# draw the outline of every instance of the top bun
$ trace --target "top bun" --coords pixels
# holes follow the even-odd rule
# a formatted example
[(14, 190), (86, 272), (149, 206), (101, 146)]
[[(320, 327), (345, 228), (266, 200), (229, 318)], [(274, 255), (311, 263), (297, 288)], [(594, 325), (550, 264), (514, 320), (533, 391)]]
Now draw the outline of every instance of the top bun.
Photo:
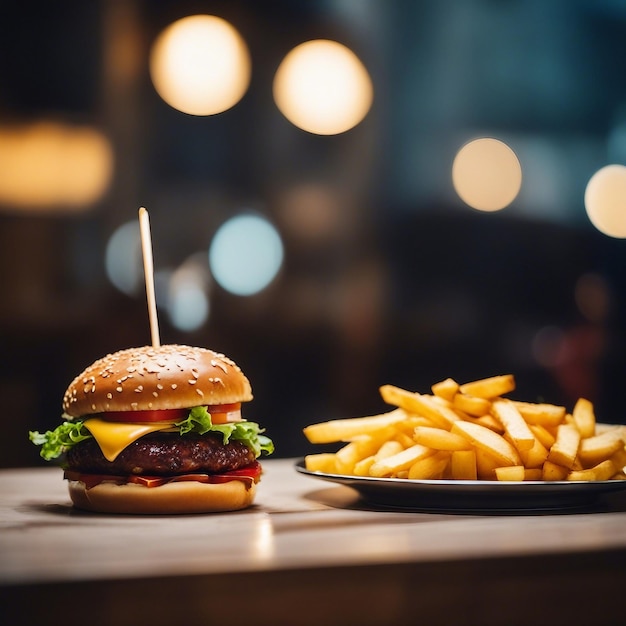
[(180, 345), (164, 345), (157, 347), (148, 346), (122, 350), (104, 357), (96, 361), (75, 378), (66, 391), (63, 400), (63, 410), (69, 417), (77, 417), (110, 411), (149, 410), (189, 408), (197, 406), (227, 404), (252, 400), (252, 393), (250, 383), (239, 367), (228, 357), (205, 348)]

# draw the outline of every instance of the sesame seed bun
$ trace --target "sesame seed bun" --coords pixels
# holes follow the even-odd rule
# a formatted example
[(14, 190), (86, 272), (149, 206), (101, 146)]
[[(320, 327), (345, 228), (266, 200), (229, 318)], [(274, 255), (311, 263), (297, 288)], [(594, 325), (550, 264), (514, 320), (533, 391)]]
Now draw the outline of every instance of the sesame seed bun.
[(180, 345), (165, 345), (158, 347), (147, 346), (122, 350), (108, 355), (96, 361), (75, 378), (66, 390), (63, 400), (63, 410), (71, 418), (112, 411), (149, 410), (187, 408), (204, 405), (215, 405), (249, 401), (253, 398), (250, 383), (239, 367), (228, 357), (205, 348)]
[(256, 492), (256, 484), (235, 480), (219, 484), (208, 484), (191, 481), (176, 482), (153, 488), (131, 483), (120, 485), (110, 482), (104, 482), (88, 489), (83, 481), (76, 480), (68, 480), (69, 494), (75, 508), (101, 513), (142, 514), (189, 514), (239, 510), (249, 507), (253, 502)]

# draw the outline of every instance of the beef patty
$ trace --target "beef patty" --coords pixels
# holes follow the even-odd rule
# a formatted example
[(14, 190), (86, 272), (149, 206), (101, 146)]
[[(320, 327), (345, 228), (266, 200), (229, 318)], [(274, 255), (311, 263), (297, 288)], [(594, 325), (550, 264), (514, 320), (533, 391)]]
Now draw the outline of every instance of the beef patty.
[(182, 435), (166, 433), (154, 433), (140, 438), (124, 449), (113, 462), (108, 461), (103, 455), (95, 439), (86, 439), (67, 451), (67, 469), (89, 473), (98, 473), (122, 475), (180, 475), (190, 473), (203, 473), (214, 474), (243, 468), (255, 462), (254, 452), (242, 442), (231, 440), (228, 444), (223, 444), (221, 435), (208, 433), (204, 435), (190, 434)]

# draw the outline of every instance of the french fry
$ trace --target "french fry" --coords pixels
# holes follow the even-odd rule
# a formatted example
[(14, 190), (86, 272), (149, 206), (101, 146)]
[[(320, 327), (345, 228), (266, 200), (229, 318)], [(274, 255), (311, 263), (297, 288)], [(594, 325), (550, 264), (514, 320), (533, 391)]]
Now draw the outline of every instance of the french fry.
[(624, 442), (619, 431), (615, 430), (609, 430), (601, 434), (581, 440), (578, 451), (578, 455), (583, 466), (589, 468), (609, 458), (617, 451), (624, 448)]
[(460, 385), (460, 391), (465, 394), (487, 399), (492, 399), (507, 394), (515, 389), (515, 380), (511, 374), (497, 376), (491, 377), (471, 382)]
[(457, 393), (459, 389), (459, 385), (456, 381), (451, 378), (448, 378), (444, 380), (439, 382), (432, 385), (431, 389), (433, 394), (438, 397), (451, 401)]
[(471, 449), (471, 445), (465, 437), (440, 428), (419, 426), (414, 429), (413, 439), (415, 443), (419, 443), (425, 446), (438, 450), (446, 450), (450, 451), (459, 450), (467, 450)]
[(379, 390), (382, 397), (385, 402), (399, 407), (409, 412), (424, 416), (431, 420), (435, 425), (449, 430), (453, 423), (459, 420), (459, 416), (450, 409), (436, 402), (432, 396), (422, 395), (418, 393), (410, 392), (392, 385), (383, 385)]
[(495, 458), (501, 466), (516, 465), (520, 464), (521, 460), (517, 451), (509, 442), (500, 435), (480, 425), (464, 421), (459, 421), (454, 424), (452, 428), (452, 432), (463, 436), (476, 447), (484, 451)]
[[(389, 426), (379, 430), (372, 431), (366, 435), (371, 441), (374, 448), (378, 450), (385, 442), (396, 439), (399, 435), (404, 433), (404, 422), (401, 422), (393, 426)], [(410, 431), (412, 434), (412, 429), (416, 426), (412, 426)], [(354, 438), (356, 441), (357, 437)]]
[(440, 478), (448, 464), (450, 455), (444, 452), (439, 452), (423, 458), (415, 462), (408, 470), (408, 479), (418, 479), (427, 480)]
[(491, 402), (487, 399), (469, 395), (464, 393), (457, 393), (451, 400), (453, 408), (455, 408), (471, 416), (478, 417), (488, 414), (491, 407)]
[(362, 438), (356, 439), (344, 446), (336, 452), (335, 456), (336, 472), (343, 474), (352, 474), (356, 463), (366, 457), (374, 454), (379, 448), (378, 441), (367, 436), (363, 436)]
[(376, 431), (391, 425), (397, 424), (407, 419), (406, 413), (401, 409), (397, 409), (380, 415), (341, 419), (318, 423), (305, 427), (303, 431), (309, 442), (317, 444), (338, 442), (343, 441), (349, 441), (355, 437)]
[(545, 427), (541, 425), (529, 424), (529, 427), (537, 440), (548, 450), (552, 447), (556, 439), (554, 435)]
[(333, 453), (319, 453), (317, 454), (312, 454), (305, 456), (305, 466), (308, 471), (315, 472), (329, 473), (331, 474), (336, 473), (335, 454)]
[(430, 395), (431, 396), (426, 396), (430, 401), (440, 407), (442, 407), (448, 411), (451, 411), (454, 415), (454, 420), (462, 419), (467, 420), (475, 419), (475, 417), (471, 416), (463, 411), (459, 408), (454, 406), (452, 402), (443, 398), (438, 396)]
[(541, 468), (525, 468), (524, 481), (542, 481), (543, 472)]
[(500, 434), (504, 434), (504, 428), (500, 422), (495, 418), (491, 415), (484, 415), (470, 420)]
[(542, 479), (545, 481), (561, 481), (566, 480), (569, 470), (565, 467), (561, 466), (550, 461), (546, 461), (542, 468)]
[(460, 450), (458, 451), (453, 451), (450, 460), (450, 478), (456, 480), (477, 480), (476, 453), (472, 450)]
[(626, 425), (612, 426), (596, 422), (593, 403), (579, 398), (570, 414), (563, 405), (526, 402), (503, 397), (516, 386), (513, 377), (505, 374), (460, 385), (450, 377), (431, 386), (433, 395), (421, 394), (390, 385), (379, 387), (383, 400), (396, 408), (384, 414), (322, 422), (305, 427), (304, 432), (311, 443), (344, 443), (335, 453), (310, 454), (305, 457), (305, 466), (309, 471), (335, 474), (402, 479), (518, 481), (557, 481), (626, 480)]
[(357, 462), (354, 467), (354, 476), (369, 476), (370, 469), (374, 462), (376, 461), (375, 456), (369, 456)]
[(621, 472), (626, 471), (626, 449), (622, 448), (613, 454), (610, 459), (615, 464), (617, 472)]
[(512, 401), (525, 420), (530, 425), (541, 425), (545, 427), (555, 427), (562, 423), (566, 413), (565, 407), (556, 405), (542, 403), (536, 404), (520, 401)]
[(519, 452), (529, 450), (534, 446), (536, 441), (535, 437), (520, 413), (517, 409), (514, 404), (507, 400), (498, 400), (493, 402), (492, 407), (493, 413), (502, 424), (506, 432)]
[(491, 455), (479, 448), (475, 448), (476, 464), (477, 477), (482, 480), (496, 480), (495, 469), (502, 466), (500, 462)]
[(495, 469), (496, 479), (499, 481), (524, 481), (525, 477), (525, 467), (522, 465), (516, 465), (514, 466), (498, 467)]
[(578, 470), (573, 470), (568, 473), (567, 478), (568, 481), (601, 481), (608, 480), (619, 470), (611, 459), (608, 459), (588, 469)]
[(402, 445), (398, 442), (394, 440), (390, 440), (385, 442), (384, 442), (374, 456), (375, 460), (377, 462), (392, 456), (396, 455), (404, 449)]
[(524, 466), (528, 469), (532, 469), (541, 468), (547, 459), (549, 452), (547, 448), (536, 438), (533, 447), (528, 450), (520, 450), (519, 453), (522, 459)]
[(556, 464), (570, 469), (574, 468), (580, 441), (580, 434), (575, 426), (570, 424), (562, 424), (558, 427), (556, 440), (549, 453), (548, 460)]
[(590, 401), (584, 398), (579, 398), (574, 407), (572, 414), (573, 419), (583, 439), (594, 436), (596, 423), (593, 405)]
[(431, 449), (416, 443), (415, 445), (390, 456), (376, 460), (370, 467), (370, 475), (376, 477), (386, 477), (403, 470), (407, 469), (419, 460), (434, 453)]

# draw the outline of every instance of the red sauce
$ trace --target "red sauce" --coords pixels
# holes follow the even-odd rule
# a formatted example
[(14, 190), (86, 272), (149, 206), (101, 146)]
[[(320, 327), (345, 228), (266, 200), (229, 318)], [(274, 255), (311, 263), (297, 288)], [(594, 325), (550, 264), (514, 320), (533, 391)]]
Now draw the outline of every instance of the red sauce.
[(209, 484), (220, 484), (235, 480), (243, 481), (249, 488), (260, 480), (262, 469), (259, 462), (255, 461), (254, 463), (244, 468), (219, 474), (212, 474), (198, 473), (170, 476), (129, 475), (127, 476), (100, 474), (91, 474), (65, 469), (64, 478), (70, 480), (75, 480), (85, 483), (87, 490), (103, 482), (113, 482), (120, 485), (128, 483), (138, 484), (150, 488), (158, 487), (172, 482), (193, 481)]

